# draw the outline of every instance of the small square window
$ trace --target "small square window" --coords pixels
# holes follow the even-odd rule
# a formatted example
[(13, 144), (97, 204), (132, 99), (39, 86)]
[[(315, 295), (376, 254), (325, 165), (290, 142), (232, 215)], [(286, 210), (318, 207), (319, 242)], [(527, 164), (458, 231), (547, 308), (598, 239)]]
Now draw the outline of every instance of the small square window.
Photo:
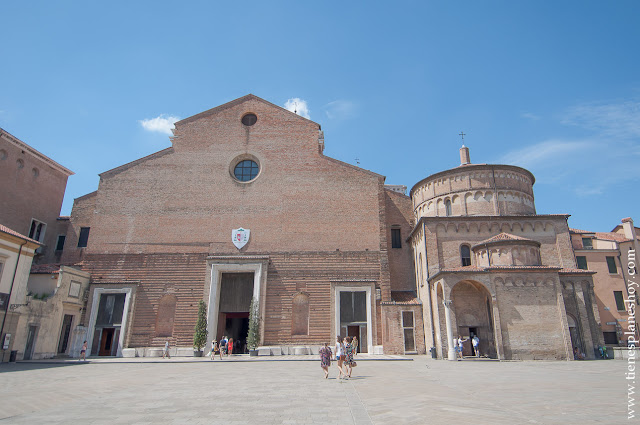
[(615, 257), (609, 256), (607, 256), (606, 259), (608, 267), (609, 273), (612, 274), (617, 274), (617, 267), (615, 261)]
[(587, 261), (585, 256), (576, 256), (577, 267), (580, 269), (587, 270), (588, 270), (588, 268)]
[(591, 238), (582, 238), (583, 246), (584, 249), (593, 249), (593, 245), (592, 240)]

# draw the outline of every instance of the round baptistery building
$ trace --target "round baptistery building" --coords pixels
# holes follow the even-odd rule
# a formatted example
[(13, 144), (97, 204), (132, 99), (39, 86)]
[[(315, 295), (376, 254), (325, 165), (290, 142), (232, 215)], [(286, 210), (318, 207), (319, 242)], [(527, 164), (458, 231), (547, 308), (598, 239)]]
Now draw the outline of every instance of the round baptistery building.
[(461, 165), (455, 168), (436, 173), (420, 181), (412, 188), (410, 193), (416, 218), (427, 217), (532, 215), (536, 214), (534, 201), (533, 186), (535, 179), (532, 173), (520, 167), (510, 165), (476, 164), (470, 164), (469, 149), (464, 146), (460, 149)]

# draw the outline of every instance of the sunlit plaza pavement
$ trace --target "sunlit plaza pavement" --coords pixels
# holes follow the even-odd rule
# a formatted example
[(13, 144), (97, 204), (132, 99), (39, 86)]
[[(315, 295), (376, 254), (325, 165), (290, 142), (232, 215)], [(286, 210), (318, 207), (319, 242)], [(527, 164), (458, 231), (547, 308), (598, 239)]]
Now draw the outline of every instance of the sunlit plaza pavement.
[(80, 362), (14, 363), (0, 365), (0, 422), (24, 424), (118, 424), (141, 423), (237, 424), (246, 423), (274, 424), (315, 423), (435, 424), (450, 423), (490, 424), (635, 423), (627, 420), (627, 382), (625, 378), (626, 361), (525, 362), (466, 361), (454, 362), (428, 359), (424, 356), (409, 357), (410, 361), (396, 361), (397, 355), (378, 360), (360, 359), (351, 380), (336, 380), (337, 369), (332, 365), (330, 379), (325, 380), (318, 361), (308, 361), (309, 357), (291, 358), (286, 361), (252, 361), (248, 357), (238, 356), (232, 360), (178, 359), (117, 359)]

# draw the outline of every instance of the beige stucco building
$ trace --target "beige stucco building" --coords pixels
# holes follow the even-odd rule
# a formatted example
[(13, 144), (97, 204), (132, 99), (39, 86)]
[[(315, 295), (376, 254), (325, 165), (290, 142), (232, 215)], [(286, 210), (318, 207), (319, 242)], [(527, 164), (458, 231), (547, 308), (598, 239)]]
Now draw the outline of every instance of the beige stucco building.
[(634, 279), (635, 270), (629, 268), (630, 249), (638, 252), (639, 241), (638, 234), (640, 230), (633, 226), (633, 219), (626, 218), (610, 232), (598, 232), (575, 229), (571, 229), (571, 238), (578, 268), (593, 271), (595, 297), (599, 311), (604, 342), (608, 346), (627, 346), (627, 338), (624, 333), (628, 331), (629, 324), (636, 321), (629, 309), (628, 300), (638, 305), (638, 299), (634, 288), (629, 292), (629, 282)]
[[(28, 304), (19, 308), (20, 315), (16, 340), (17, 359), (21, 360), (50, 358), (57, 357), (77, 357), (85, 336), (85, 328), (83, 320), (88, 291), (90, 274), (70, 266), (54, 265), (33, 265), (27, 285), (27, 295)], [(30, 335), (33, 335), (33, 341), (29, 341)]]
[[(439, 357), (455, 359), (454, 338), (479, 336), (479, 354), (498, 359), (572, 359), (574, 346), (590, 358), (594, 358), (594, 349), (602, 340), (598, 312), (594, 300), (592, 272), (578, 269), (574, 260), (567, 221), (568, 215), (536, 215), (533, 191), (534, 176), (523, 168), (507, 165), (471, 164), (468, 149), (464, 145), (460, 152), (461, 163), (458, 167), (434, 174), (417, 183), (410, 192), (417, 224), (410, 236), (414, 257), (418, 293), (423, 305), (426, 346), (435, 348)], [(464, 345), (464, 355), (476, 354), (468, 340)]]
[[(0, 224), (0, 349), (0, 362), (8, 361), (12, 352), (18, 347), (16, 335), (19, 329), (20, 312), (19, 308), (27, 303), (27, 282), (35, 251), (41, 246), (38, 242)], [(32, 333), (29, 338), (33, 339), (34, 335)]]

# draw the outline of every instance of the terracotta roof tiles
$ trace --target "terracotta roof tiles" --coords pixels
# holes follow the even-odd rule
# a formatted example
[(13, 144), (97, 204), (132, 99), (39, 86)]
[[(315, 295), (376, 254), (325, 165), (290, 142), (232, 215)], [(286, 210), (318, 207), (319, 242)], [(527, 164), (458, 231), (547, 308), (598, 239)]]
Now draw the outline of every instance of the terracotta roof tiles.
[(1, 232), (20, 238), (25, 240), (31, 242), (35, 243), (39, 245), (43, 244), (39, 242), (26, 236), (19, 233), (5, 226), (0, 224), (0, 232)]

